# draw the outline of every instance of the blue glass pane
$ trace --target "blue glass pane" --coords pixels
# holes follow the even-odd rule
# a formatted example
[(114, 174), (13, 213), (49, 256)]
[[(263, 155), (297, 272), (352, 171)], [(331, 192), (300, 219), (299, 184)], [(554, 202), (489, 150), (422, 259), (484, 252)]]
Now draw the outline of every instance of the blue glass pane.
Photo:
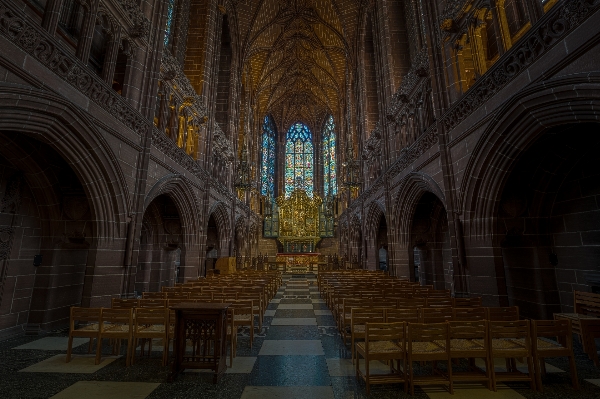
[(336, 154), (336, 147), (335, 124), (332, 116), (329, 116), (323, 128), (322, 141), (322, 157), (324, 168), (324, 174), (323, 178), (324, 184), (324, 195), (337, 195), (337, 175), (336, 173), (337, 169), (335, 152)]
[(175, 0), (167, 0), (168, 4), (167, 5), (167, 17), (165, 29), (164, 46), (166, 47), (168, 46), (171, 39), (173, 24), (175, 12)]
[(266, 196), (267, 194), (274, 198), (275, 190), (274, 186), (275, 176), (276, 154), (276, 128), (272, 117), (269, 115), (265, 117), (263, 125), (262, 145), (261, 158), (262, 158), (261, 165), (261, 194)]

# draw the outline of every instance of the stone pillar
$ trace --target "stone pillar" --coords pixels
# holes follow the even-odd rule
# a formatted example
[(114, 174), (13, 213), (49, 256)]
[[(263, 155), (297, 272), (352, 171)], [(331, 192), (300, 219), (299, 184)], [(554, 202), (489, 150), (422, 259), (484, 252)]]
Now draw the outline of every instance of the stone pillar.
[(46, 29), (50, 34), (54, 36), (56, 32), (60, 15), (60, 13), (64, 0), (48, 0), (45, 9), (42, 22), (42, 27)]
[(99, 0), (94, 0), (87, 5), (85, 15), (82, 23), (82, 27), (76, 51), (76, 57), (87, 65), (89, 58), (92, 42), (96, 24), (96, 16), (99, 3)]

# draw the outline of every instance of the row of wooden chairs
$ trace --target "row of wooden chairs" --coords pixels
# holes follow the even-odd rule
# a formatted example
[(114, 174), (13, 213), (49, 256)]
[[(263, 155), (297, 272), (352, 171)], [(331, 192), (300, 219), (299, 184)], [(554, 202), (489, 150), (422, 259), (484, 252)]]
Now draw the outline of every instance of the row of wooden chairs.
[[(467, 382), (484, 382), (490, 390), (496, 391), (498, 381), (528, 381), (532, 390), (538, 388), (542, 392), (541, 365), (547, 357), (565, 357), (569, 359), (573, 388), (579, 389), (573, 353), (571, 323), (566, 320), (547, 320), (530, 322), (529, 320), (507, 321), (480, 321), (455, 321), (428, 324), (400, 322), (384, 323), (365, 322), (365, 342), (356, 342), (356, 376), (365, 380), (368, 395), (371, 384), (404, 383), (405, 393), (410, 386), (410, 394), (414, 395), (414, 385), (447, 385), (452, 394), (455, 381)], [(527, 365), (527, 373), (519, 372), (514, 366), (508, 367), (506, 372), (495, 371), (493, 358), (524, 358)], [(374, 374), (370, 372), (369, 362), (376, 360), (387, 362), (390, 370), (388, 374)], [(414, 375), (414, 362), (432, 362), (433, 372), (429, 375)], [(458, 373), (453, 371), (453, 363), (459, 359), (469, 359), (469, 371)], [(484, 359), (485, 371), (480, 370), (474, 366), (474, 358)], [(446, 370), (440, 370), (436, 365), (442, 362), (446, 365)], [(361, 356), (364, 361), (364, 371), (360, 366)], [(557, 337), (557, 341), (548, 339)]]
[(357, 340), (364, 339), (365, 325), (368, 322), (384, 323), (401, 322), (427, 324), (441, 323), (449, 321), (464, 322), (489, 320), (487, 321), (519, 321), (519, 315), (518, 307), (497, 308), (486, 308), (482, 307), (474, 308), (407, 308), (402, 309), (392, 308), (354, 307), (351, 310), (350, 317), (344, 329), (343, 339), (345, 344), (350, 339), (352, 358), (354, 362), (354, 347)]
[[(113, 355), (120, 353), (121, 340), (127, 341), (126, 365), (134, 364), (135, 358), (135, 352), (141, 341), (141, 352), (143, 356), (146, 342), (149, 344), (148, 353), (152, 350), (152, 339), (161, 339), (163, 347), (163, 366), (167, 364), (169, 352), (169, 344), (174, 338), (174, 330), (175, 320), (174, 311), (168, 308), (166, 304), (162, 307), (149, 307), (84, 308), (78, 307), (72, 307), (70, 311), (70, 327), (66, 363), (71, 361), (73, 337), (90, 338), (88, 353), (92, 350), (93, 340), (96, 340), (96, 352), (95, 365), (100, 363), (102, 351), (102, 339), (110, 339), (113, 343)], [(231, 366), (236, 355), (237, 345), (237, 334), (240, 327), (248, 326), (250, 333), (250, 349), (254, 338), (254, 317), (252, 300), (229, 300), (227, 331), (227, 338), (231, 346), (230, 357)]]

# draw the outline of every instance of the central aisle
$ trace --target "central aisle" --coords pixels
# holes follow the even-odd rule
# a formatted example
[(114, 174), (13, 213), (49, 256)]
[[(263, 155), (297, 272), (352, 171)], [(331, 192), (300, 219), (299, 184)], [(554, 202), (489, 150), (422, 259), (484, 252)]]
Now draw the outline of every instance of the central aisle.
[[(340, 364), (339, 356), (347, 357), (346, 350), (341, 346), (332, 314), (319, 295), (316, 277), (312, 275), (284, 275), (282, 287), (267, 308), (263, 329), (264, 341), (255, 343), (261, 346), (252, 371), (250, 385), (246, 386), (242, 395), (242, 399), (294, 398), (318, 398), (329, 399), (334, 397), (329, 365), (335, 369), (334, 363)], [(333, 356), (339, 360), (333, 361), (327, 360)]]

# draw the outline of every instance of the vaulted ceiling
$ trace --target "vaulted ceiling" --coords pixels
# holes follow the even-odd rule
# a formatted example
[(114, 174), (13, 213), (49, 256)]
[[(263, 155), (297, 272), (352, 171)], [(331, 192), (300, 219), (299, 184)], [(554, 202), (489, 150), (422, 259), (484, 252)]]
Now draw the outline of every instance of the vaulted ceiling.
[(347, 72), (350, 62), (350, 45), (354, 40), (358, 26), (359, 0), (261, 0), (238, 1), (236, 10), (242, 48), (243, 72), (243, 84), (250, 93), (255, 114), (260, 117), (272, 113), (281, 129), (287, 129), (293, 122), (302, 121), (316, 127), (330, 111), (337, 115), (345, 100)]

